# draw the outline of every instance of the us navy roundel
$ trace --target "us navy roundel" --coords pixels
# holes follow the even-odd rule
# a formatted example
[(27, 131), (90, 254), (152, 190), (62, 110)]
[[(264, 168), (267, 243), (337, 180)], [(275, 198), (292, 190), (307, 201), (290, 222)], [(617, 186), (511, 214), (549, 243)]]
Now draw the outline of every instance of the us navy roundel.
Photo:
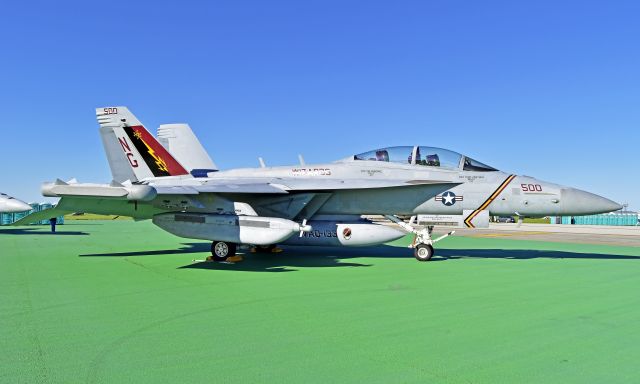
[(455, 192), (450, 191), (445, 192), (440, 196), (436, 196), (435, 200), (437, 201), (441, 201), (445, 206), (453, 206), (456, 202), (457, 201), (462, 201), (464, 197), (460, 196), (456, 196)]

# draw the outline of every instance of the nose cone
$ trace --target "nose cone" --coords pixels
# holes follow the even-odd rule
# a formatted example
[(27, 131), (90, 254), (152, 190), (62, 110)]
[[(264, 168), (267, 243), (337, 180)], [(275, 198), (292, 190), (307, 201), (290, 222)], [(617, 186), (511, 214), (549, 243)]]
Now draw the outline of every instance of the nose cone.
[(561, 199), (564, 208), (565, 214), (578, 216), (611, 212), (622, 209), (621, 205), (613, 201), (589, 192), (584, 191), (572, 188), (566, 188), (561, 191)]

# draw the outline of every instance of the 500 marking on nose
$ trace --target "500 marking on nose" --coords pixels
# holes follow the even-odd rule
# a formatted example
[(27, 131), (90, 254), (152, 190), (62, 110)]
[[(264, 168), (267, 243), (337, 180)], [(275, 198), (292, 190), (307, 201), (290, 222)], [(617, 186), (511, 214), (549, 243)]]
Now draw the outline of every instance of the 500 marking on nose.
[(542, 186), (539, 184), (521, 184), (521, 188), (523, 192), (542, 192)]

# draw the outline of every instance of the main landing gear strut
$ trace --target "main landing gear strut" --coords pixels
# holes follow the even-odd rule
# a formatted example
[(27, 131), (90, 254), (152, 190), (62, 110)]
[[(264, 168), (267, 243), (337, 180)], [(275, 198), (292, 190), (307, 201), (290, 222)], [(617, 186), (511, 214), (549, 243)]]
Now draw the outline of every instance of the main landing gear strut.
[[(236, 254), (239, 244), (222, 241), (213, 241), (211, 245), (211, 256), (207, 257), (206, 261), (225, 262), (234, 263), (232, 262), (242, 261), (242, 257)], [(261, 246), (255, 246), (251, 248), (251, 253), (275, 253), (282, 252), (282, 249), (274, 245), (265, 245)]]
[(414, 248), (414, 256), (419, 261), (429, 261), (434, 254), (433, 244), (453, 234), (455, 231), (449, 232), (433, 240), (431, 236), (434, 228), (433, 226), (427, 226), (421, 229), (416, 229), (413, 224), (416, 218), (414, 215), (408, 224), (394, 215), (385, 215), (386, 218), (400, 226), (406, 231), (415, 235), (414, 241), (408, 248)]

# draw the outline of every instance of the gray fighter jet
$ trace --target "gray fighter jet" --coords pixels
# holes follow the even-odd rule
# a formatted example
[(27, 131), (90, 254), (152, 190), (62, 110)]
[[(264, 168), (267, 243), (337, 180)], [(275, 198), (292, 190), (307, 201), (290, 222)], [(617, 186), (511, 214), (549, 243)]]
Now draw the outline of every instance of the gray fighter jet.
[(0, 193), (0, 213), (10, 213), (23, 212), (28, 211), (32, 209), (32, 207), (26, 203), (4, 193)]
[[(489, 215), (545, 216), (550, 215), (584, 215), (613, 211), (621, 208), (619, 204), (591, 193), (525, 176), (506, 173), (464, 155), (445, 149), (426, 146), (409, 146), (382, 148), (354, 155), (331, 163), (306, 165), (302, 159), (297, 166), (266, 167), (261, 159), (259, 168), (218, 170), (186, 125), (162, 126), (161, 145), (126, 107), (108, 107), (96, 109), (102, 139), (113, 177), (111, 184), (89, 184), (57, 180), (43, 185), (43, 196), (61, 197), (56, 212), (85, 212), (131, 216), (137, 219), (152, 219), (154, 224), (180, 237), (212, 240), (212, 257), (221, 261), (235, 254), (237, 245), (245, 244), (268, 250), (279, 244), (355, 246), (380, 244), (414, 232), (415, 257), (421, 261), (429, 260), (434, 253), (433, 244), (431, 224), (421, 229), (397, 217), (423, 214), (457, 215), (462, 225), (470, 228), (488, 226)], [(396, 225), (385, 225), (362, 219), (361, 215), (383, 215)], [(185, 142), (170, 141), (177, 136), (185, 137), (192, 142), (193, 153), (185, 149)], [(180, 149), (184, 161), (173, 156), (167, 149), (173, 146)], [(22, 220), (18, 224), (41, 219), (35, 214)]]

